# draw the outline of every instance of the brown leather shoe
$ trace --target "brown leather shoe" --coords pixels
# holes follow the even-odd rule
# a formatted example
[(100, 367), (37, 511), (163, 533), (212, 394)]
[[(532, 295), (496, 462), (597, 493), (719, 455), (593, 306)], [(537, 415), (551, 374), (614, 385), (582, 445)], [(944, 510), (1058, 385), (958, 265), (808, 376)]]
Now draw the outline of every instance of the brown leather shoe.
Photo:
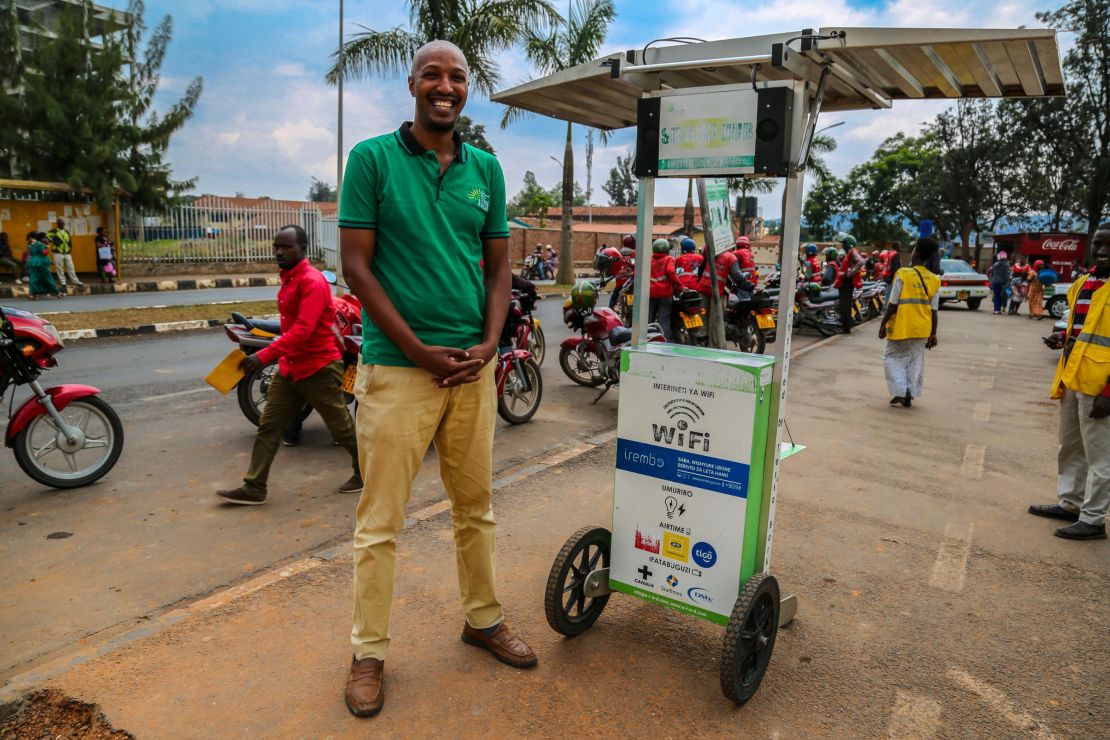
[(489, 650), (499, 661), (518, 668), (525, 668), (535, 666), (538, 660), (533, 651), (519, 638), (512, 634), (503, 622), (491, 636), (485, 635), (481, 630), (473, 628), (467, 622), (464, 626), (461, 638), (464, 643)]
[(357, 661), (352, 656), (352, 663), (348, 677), (345, 695), (346, 706), (353, 715), (360, 717), (372, 717), (380, 712), (384, 704), (384, 682), (383, 677), (384, 661), (373, 658), (365, 658)]

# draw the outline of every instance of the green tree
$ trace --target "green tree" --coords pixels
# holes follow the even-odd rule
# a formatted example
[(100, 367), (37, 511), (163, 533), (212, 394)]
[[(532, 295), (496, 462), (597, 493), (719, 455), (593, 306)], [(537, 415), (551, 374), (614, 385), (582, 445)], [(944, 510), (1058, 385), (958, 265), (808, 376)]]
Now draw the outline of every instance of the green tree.
[(541, 190), (532, 194), (529, 199), (527, 205), (527, 213), (534, 214), (539, 218), (539, 228), (546, 228), (546, 218), (548, 210), (553, 207), (558, 202), (554, 196), (549, 192)]
[(456, 121), (455, 131), (458, 132), (463, 141), (474, 147), (495, 155), (495, 150), (485, 137), (485, 125), (474, 123), (470, 117), (461, 114)]
[(911, 137), (898, 133), (881, 143), (869, 160), (852, 168), (844, 181), (844, 212), (853, 214), (853, 234), (862, 241), (906, 240), (905, 223), (918, 223), (923, 217), (933, 220), (941, 237), (951, 229), (948, 214), (942, 211), (933, 193), (924, 188), (922, 174), (937, 168), (937, 159), (940, 155), (934, 142), (928, 137)]
[(313, 202), (337, 202), (337, 191), (328, 182), (312, 177), (310, 188), (306, 197), (307, 200)]
[(818, 241), (829, 241), (837, 231), (834, 225), (836, 219), (846, 211), (844, 185), (842, 181), (832, 176), (828, 176), (818, 181), (809, 191), (804, 202), (802, 214), (806, 230), (806, 239)]
[(192, 80), (184, 96), (161, 115), (153, 109), (152, 101), (157, 90), (161, 66), (173, 29), (168, 16), (161, 22), (144, 48), (140, 48), (145, 27), (142, 2), (130, 3), (131, 23), (124, 35), (105, 33), (97, 47), (90, 43), (86, 18), (93, 16), (93, 4), (86, 0), (62, 10), (53, 33), (39, 33), (32, 35), (32, 65), (25, 62), (10, 30), (12, 2), (0, 16), (0, 56), (17, 62), (6, 66), (2, 83), (11, 91), (0, 108), (7, 131), (0, 136), (10, 172), (29, 179), (66, 182), (72, 189), (89, 188), (100, 207), (108, 207), (121, 188), (131, 202), (143, 208), (159, 207), (194, 182), (173, 180), (165, 155), (172, 135), (187, 122), (201, 93), (201, 78)]
[(821, 133), (815, 135), (812, 141), (806, 169), (808, 173), (812, 174), (816, 182), (820, 182), (832, 176), (827, 164), (823, 156), (836, 150), (838, 145), (835, 139), (827, 134)]
[(1110, 211), (1110, 5), (1103, 0), (1070, 0), (1057, 10), (1038, 14), (1037, 18), (1051, 27), (1075, 34), (1075, 43), (1064, 57), (1067, 99), (1042, 100), (1029, 108), (1034, 117), (1032, 124), (1039, 125), (1046, 137), (1073, 137), (1075, 146), (1073, 155), (1080, 187), (1073, 210), (1087, 223), (1089, 246), (1097, 226)]
[[(608, 26), (616, 16), (616, 8), (611, 0), (571, 0), (567, 20), (549, 30), (527, 28), (524, 32), (524, 49), (529, 60), (546, 75), (591, 61), (596, 58), (607, 35)], [(560, 254), (565, 256), (559, 261), (557, 284), (571, 284), (574, 280), (572, 226), (572, 207), (575, 196), (572, 137), (573, 125), (569, 120), (566, 124), (566, 134), (563, 158), (561, 240)], [(507, 107), (501, 123), (503, 128), (526, 113), (520, 109)], [(602, 131), (602, 142), (607, 141), (607, 135)]]
[(511, 218), (530, 213), (530, 208), (534, 198), (539, 193), (547, 192), (539, 184), (534, 173), (530, 170), (525, 172), (522, 189), (512, 198), (507, 201), (507, 216)]
[(617, 206), (636, 206), (638, 193), (637, 179), (632, 170), (634, 155), (630, 153), (623, 157), (618, 156), (616, 166), (611, 168), (608, 180), (601, 187), (609, 196), (610, 205)]
[(447, 40), (459, 47), (467, 58), (473, 83), (476, 89), (487, 95), (495, 90), (500, 80), (495, 60), (496, 54), (509, 48), (522, 39), (526, 29), (541, 28), (559, 21), (560, 17), (548, 0), (406, 0), (409, 7), (409, 29), (396, 27), (385, 32), (366, 28), (344, 44), (341, 52), (333, 54), (334, 63), (325, 76), (329, 83), (337, 84), (342, 66), (343, 79), (358, 79), (370, 76), (407, 76), (415, 51), (431, 40)]
[[(587, 203), (586, 193), (580, 183), (574, 182), (574, 193), (572, 201), (572, 206), (585, 206)], [(557, 203), (562, 202), (562, 184), (557, 184), (547, 191), (555, 198)]]

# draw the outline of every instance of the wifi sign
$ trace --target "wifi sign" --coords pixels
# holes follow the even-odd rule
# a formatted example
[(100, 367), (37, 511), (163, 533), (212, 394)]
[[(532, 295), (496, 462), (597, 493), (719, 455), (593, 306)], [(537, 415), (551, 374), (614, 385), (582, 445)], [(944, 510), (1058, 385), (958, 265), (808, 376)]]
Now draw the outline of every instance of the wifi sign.
[(677, 398), (665, 403), (663, 409), (673, 424), (652, 424), (654, 438), (656, 442), (688, 449), (710, 452), (710, 434), (692, 430), (689, 427), (705, 416), (704, 410), (695, 402), (686, 398)]

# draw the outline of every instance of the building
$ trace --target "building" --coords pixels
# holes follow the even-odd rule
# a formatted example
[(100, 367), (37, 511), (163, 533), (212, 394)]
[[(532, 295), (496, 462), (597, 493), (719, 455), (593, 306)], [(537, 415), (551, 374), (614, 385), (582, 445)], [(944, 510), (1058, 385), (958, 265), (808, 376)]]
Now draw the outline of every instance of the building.
[[(24, 63), (33, 66), (33, 60), (24, 56), (32, 53), (36, 36), (52, 37), (58, 27), (61, 15), (70, 8), (85, 9), (85, 4), (79, 0), (0, 0), (14, 17), (19, 29), (20, 43), (18, 51)], [(127, 29), (131, 20), (126, 12), (93, 3), (90, 8), (86, 26), (89, 36), (84, 40), (95, 48), (102, 46), (101, 40), (105, 35), (119, 33)]]

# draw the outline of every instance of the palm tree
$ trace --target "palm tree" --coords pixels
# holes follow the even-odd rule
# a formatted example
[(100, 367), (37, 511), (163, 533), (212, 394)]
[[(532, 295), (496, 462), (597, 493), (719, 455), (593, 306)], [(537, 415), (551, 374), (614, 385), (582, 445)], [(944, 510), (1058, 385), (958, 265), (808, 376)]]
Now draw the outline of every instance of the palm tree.
[[(597, 57), (606, 37), (608, 26), (616, 16), (616, 10), (612, 0), (571, 0), (566, 24), (546, 32), (538, 32), (530, 28), (524, 31), (524, 49), (529, 60), (546, 75), (591, 61)], [(574, 282), (572, 228), (574, 187), (572, 133), (572, 124), (568, 121), (563, 159), (561, 244), (557, 283), (568, 284)], [(525, 115), (526, 111), (508, 106), (501, 122), (502, 128)], [(608, 133), (601, 131), (601, 141), (607, 142)]]
[(812, 141), (806, 170), (813, 174), (815, 182), (819, 183), (832, 176), (831, 172), (821, 155), (830, 153), (837, 149), (837, 141), (827, 134), (816, 134)]
[(334, 63), (325, 76), (329, 84), (337, 84), (341, 71), (345, 79), (357, 79), (374, 75), (407, 75), (413, 55), (422, 45), (433, 40), (447, 40), (458, 46), (467, 58), (474, 87), (485, 95), (491, 94), (499, 84), (500, 78), (493, 55), (523, 39), (525, 31), (553, 25), (562, 20), (548, 0), (407, 0), (409, 7), (409, 30), (399, 26), (383, 32), (359, 26), (364, 29), (342, 45), (342, 53), (333, 54)]

